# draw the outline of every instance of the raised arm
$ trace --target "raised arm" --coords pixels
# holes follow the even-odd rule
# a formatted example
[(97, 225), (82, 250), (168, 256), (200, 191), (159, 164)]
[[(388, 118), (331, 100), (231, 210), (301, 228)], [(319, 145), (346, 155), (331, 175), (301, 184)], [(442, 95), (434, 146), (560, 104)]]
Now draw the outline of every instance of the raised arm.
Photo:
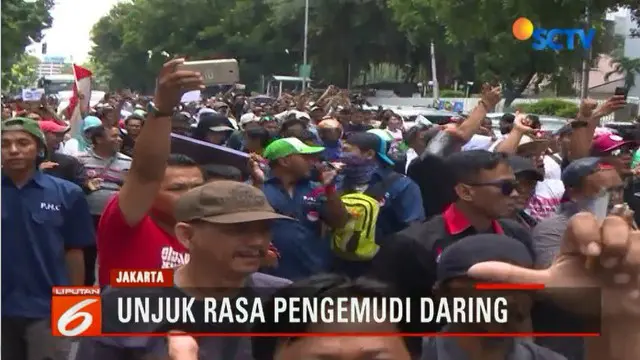
[(178, 66), (183, 63), (185, 59), (174, 59), (164, 64), (158, 77), (154, 100), (156, 110), (150, 112), (133, 149), (133, 159), (130, 171), (119, 195), (119, 203), (120, 209), (127, 223), (132, 226), (138, 223), (150, 209), (163, 179), (170, 150), (171, 119), (174, 109), (178, 105), (183, 94), (189, 91), (203, 89), (201, 74), (192, 71), (178, 70)]

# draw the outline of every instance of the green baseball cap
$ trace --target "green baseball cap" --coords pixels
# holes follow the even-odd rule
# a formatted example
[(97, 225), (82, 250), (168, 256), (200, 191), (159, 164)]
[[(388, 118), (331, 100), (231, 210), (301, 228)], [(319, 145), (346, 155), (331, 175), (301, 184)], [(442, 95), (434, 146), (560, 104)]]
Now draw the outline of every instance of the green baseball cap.
[(41, 152), (38, 155), (39, 160), (42, 160), (48, 157), (46, 146), (46, 141), (45, 136), (40, 127), (39, 122), (28, 118), (20, 117), (15, 117), (17, 118), (12, 118), (5, 121), (2, 121), (0, 130), (1, 132), (10, 131), (22, 131), (28, 133), (37, 139), (41, 148)]
[(26, 132), (30, 134), (40, 141), (41, 145), (45, 145), (46, 143), (44, 134), (41, 129), (38, 121), (33, 120), (28, 118), (20, 117), (15, 117), (2, 122), (1, 129), (2, 132), (9, 131), (22, 131)]
[(302, 154), (302, 155), (313, 154), (317, 154), (324, 151), (325, 147), (307, 145), (297, 138), (291, 137), (276, 140), (267, 146), (263, 153), (263, 157), (271, 161), (291, 155)]

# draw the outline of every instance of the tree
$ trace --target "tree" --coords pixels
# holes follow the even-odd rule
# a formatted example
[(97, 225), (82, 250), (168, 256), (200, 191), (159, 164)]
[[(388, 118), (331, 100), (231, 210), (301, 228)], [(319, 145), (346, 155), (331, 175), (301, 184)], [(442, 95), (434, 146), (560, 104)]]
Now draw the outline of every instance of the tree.
[[(291, 71), (293, 62), (284, 51), (287, 47), (265, 21), (269, 14), (270, 9), (263, 0), (193, 0), (186, 2), (171, 0), (139, 0), (134, 2), (120, 3), (94, 25), (92, 39), (95, 45), (91, 53), (92, 61), (104, 74), (112, 88), (129, 87), (148, 92), (152, 90), (157, 69), (166, 59), (161, 52), (183, 56), (193, 60), (224, 58), (235, 58), (239, 61), (241, 81), (253, 85), (257, 84), (261, 74), (286, 70)], [(185, 21), (176, 20), (175, 14), (180, 14)]]
[(632, 59), (624, 57), (618, 57), (611, 60), (611, 62), (613, 69), (612, 71), (606, 73), (604, 77), (605, 81), (608, 81), (610, 77), (614, 74), (620, 74), (624, 75), (624, 85), (628, 90), (636, 85), (635, 80), (636, 76), (640, 75), (640, 58)]
[(17, 59), (10, 68), (4, 75), (2, 81), (2, 90), (8, 92), (19, 92), (21, 89), (34, 87), (37, 80), (37, 68), (40, 62), (39, 59), (33, 56), (23, 53)]
[(1, 49), (2, 71), (4, 76), (16, 61), (20, 60), (21, 55), (24, 51), (25, 47), (30, 44), (32, 40), (37, 42), (41, 40), (43, 30), (51, 26), (52, 18), (49, 11), (54, 5), (54, 0), (38, 0), (32, 3), (28, 3), (22, 0), (3, 0), (2, 5), (1, 19), (2, 21), (2, 34)]
[[(376, 63), (390, 63), (405, 65), (411, 52), (411, 47), (405, 35), (399, 30), (392, 17), (385, 0), (326, 0), (310, 2), (308, 48), (310, 62), (314, 64), (314, 77), (323, 79), (330, 83), (345, 86), (361, 71)], [(304, 32), (303, 33), (305, 0), (282, 1), (270, 0), (271, 13), (270, 24), (272, 28), (276, 29), (293, 44), (297, 62), (302, 63)]]
[[(537, 26), (548, 28), (577, 28), (585, 26), (580, 22), (584, 13), (585, 3), (580, 1), (570, 2), (558, 2), (554, 0), (542, 0), (531, 2), (525, 2), (514, 0), (461, 0), (453, 2), (446, 0), (389, 0), (389, 4), (402, 28), (418, 35), (413, 37), (425, 41), (435, 40), (437, 48), (451, 49), (459, 55), (451, 57), (453, 61), (458, 60), (460, 65), (467, 64), (467, 72), (475, 79), (464, 78), (479, 84), (485, 81), (494, 81), (503, 84), (507, 106), (520, 95), (535, 78), (540, 85), (549, 75), (556, 75), (560, 69), (578, 69), (583, 55), (583, 51), (537, 51), (532, 49), (530, 41), (519, 41), (514, 38), (511, 31), (513, 22), (520, 14), (525, 15)], [(615, 6), (619, 3), (605, 0), (591, 0), (590, 11), (594, 26), (598, 34), (608, 34), (602, 20), (606, 9)], [(607, 36), (596, 36), (593, 53), (597, 55), (607, 41)], [(440, 37), (438, 31), (434, 23), (438, 24), (443, 32)]]

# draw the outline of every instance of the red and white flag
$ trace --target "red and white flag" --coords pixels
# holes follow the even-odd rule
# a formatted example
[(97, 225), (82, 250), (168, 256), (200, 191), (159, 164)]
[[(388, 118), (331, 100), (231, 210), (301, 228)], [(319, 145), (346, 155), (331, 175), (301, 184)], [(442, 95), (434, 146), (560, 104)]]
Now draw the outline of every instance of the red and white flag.
[(66, 114), (69, 121), (70, 133), (74, 136), (79, 134), (81, 130), (82, 116), (82, 112), (88, 110), (91, 97), (91, 82), (92, 72), (86, 68), (73, 64), (73, 70), (75, 81), (73, 88), (73, 94), (69, 101)]

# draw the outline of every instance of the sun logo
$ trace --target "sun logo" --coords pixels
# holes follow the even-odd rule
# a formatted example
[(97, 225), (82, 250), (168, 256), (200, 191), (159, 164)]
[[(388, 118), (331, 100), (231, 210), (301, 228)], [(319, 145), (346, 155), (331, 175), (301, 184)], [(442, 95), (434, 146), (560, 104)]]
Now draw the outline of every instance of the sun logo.
[(520, 17), (514, 21), (512, 27), (512, 31), (515, 38), (522, 41), (527, 40), (532, 37), (534, 29), (533, 23), (528, 19), (524, 17)]

